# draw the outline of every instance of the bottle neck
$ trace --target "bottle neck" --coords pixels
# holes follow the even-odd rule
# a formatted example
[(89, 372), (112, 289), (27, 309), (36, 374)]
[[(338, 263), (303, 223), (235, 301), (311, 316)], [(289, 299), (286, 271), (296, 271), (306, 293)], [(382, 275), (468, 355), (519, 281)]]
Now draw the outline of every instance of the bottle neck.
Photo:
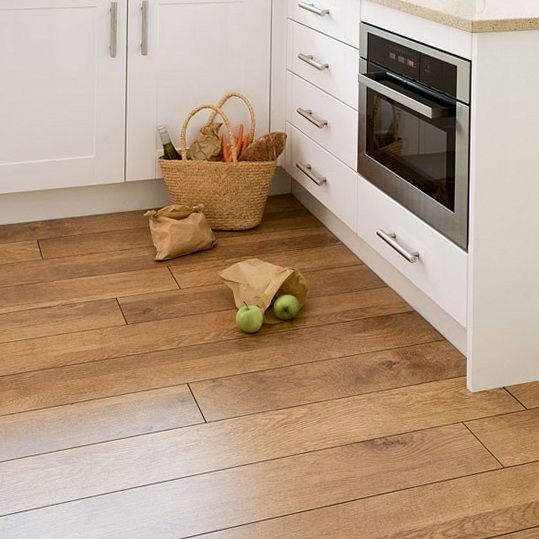
[(171, 139), (167, 130), (165, 127), (159, 127), (158, 130), (161, 140), (163, 145), (169, 144), (171, 143)]

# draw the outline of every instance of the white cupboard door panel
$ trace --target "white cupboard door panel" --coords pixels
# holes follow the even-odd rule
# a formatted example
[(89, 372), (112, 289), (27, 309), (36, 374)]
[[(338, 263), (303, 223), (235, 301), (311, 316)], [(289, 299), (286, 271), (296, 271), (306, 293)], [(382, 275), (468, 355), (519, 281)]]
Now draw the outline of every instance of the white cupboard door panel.
[(356, 227), (357, 202), (357, 173), (345, 165), (293, 126), (287, 123), (288, 147), (286, 157), (288, 173), (301, 185), (342, 221), (354, 231)]
[[(156, 129), (159, 124), (167, 125), (174, 143), (178, 145), (181, 124), (188, 112), (201, 103), (215, 103), (226, 93), (233, 91), (244, 93), (252, 102), (257, 115), (257, 133), (261, 134), (269, 130), (270, 54), (271, 30), (271, 0), (149, 0), (147, 14), (148, 34), (146, 55), (141, 49), (143, 23), (142, 0), (131, 0), (129, 24), (127, 169), (127, 180), (151, 179), (161, 176), (156, 158), (161, 154), (161, 144)], [(234, 100), (225, 106), (234, 125), (248, 122), (248, 116), (242, 104)], [(191, 140), (196, 134), (197, 129), (206, 121), (208, 114), (202, 113), (193, 120), (189, 133)]]
[[(359, 175), (358, 188), (358, 201), (357, 230), (358, 235), (449, 314), (463, 327), (467, 327), (467, 253), (461, 249)], [(409, 253), (419, 252), (419, 258), (415, 263), (411, 263), (377, 235), (380, 230), (388, 234), (396, 234), (396, 241)]]
[(359, 49), (359, 42), (360, 0), (288, 0), (288, 16), (292, 19), (342, 41)]
[(287, 65), (288, 69), (303, 78), (357, 110), (358, 106), (358, 88), (359, 54), (358, 50), (341, 42), (289, 20), (288, 25), (288, 56)]
[(355, 110), (322, 91), (298, 76), (288, 72), (287, 113), (287, 120), (347, 164), (351, 168), (355, 169), (357, 164), (358, 114)]
[(0, 70), (2, 82), (0, 104), (0, 192), (4, 193), (117, 182), (124, 181), (126, 0), (118, 0), (117, 53), (115, 58), (111, 57), (112, 22), (111, 1), (100, 0), (0, 0)]

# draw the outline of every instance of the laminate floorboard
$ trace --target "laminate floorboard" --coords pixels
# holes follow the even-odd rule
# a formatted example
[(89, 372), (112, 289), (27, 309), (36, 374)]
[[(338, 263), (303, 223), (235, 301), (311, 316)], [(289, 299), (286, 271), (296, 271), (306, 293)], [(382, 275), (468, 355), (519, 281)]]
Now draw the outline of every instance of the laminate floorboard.
[(0, 244), (0, 264), (1, 266), (12, 263), (18, 263), (31, 260), (41, 260), (42, 257), (38, 243), (35, 241), (25, 241), (23, 242)]
[[(0, 344), (0, 375), (107, 359), (153, 351), (173, 349), (197, 344), (238, 339), (254, 339), (241, 333), (235, 325), (235, 308), (232, 301), (230, 310), (122, 326)], [(395, 314), (411, 312), (411, 308), (394, 292), (387, 287), (360, 291), (355, 293), (318, 297), (313, 297), (304, 308), (300, 317), (290, 322), (281, 321), (266, 326), (255, 338), (277, 332)], [(157, 286), (148, 282), (147, 286)]]
[[(234, 306), (232, 291), (222, 283), (214, 286), (199, 287), (195, 289), (175, 290), (158, 294), (147, 294), (123, 298), (119, 300), (128, 323), (137, 323), (172, 318), (194, 314), (228, 309)], [(350, 267), (326, 269), (315, 271), (305, 272), (304, 276), (309, 284), (309, 298), (327, 295), (344, 294), (348, 296), (352, 293), (372, 288), (381, 288), (386, 286), (383, 282), (374, 272), (364, 265), (355, 265)], [(343, 300), (343, 311), (347, 308)]]
[[(302, 272), (310, 272), (319, 270), (361, 265), (361, 261), (352, 254), (344, 245), (337, 245), (292, 251), (285, 251), (281, 253), (274, 253), (263, 255), (264, 260), (274, 264), (286, 267), (293, 267)], [(218, 272), (246, 258), (253, 258), (249, 257), (225, 259), (209, 261), (202, 265), (198, 264), (179, 266), (171, 266), (170, 269), (181, 288), (212, 286), (221, 282)], [(257, 252), (255, 256), (259, 256)]]
[(508, 390), (527, 408), (534, 408), (539, 407), (539, 382), (531, 382), (533, 383), (524, 384), (513, 386), (508, 387)]
[(539, 408), (501, 416), (493, 417), (467, 423), (468, 427), (504, 466), (511, 466), (539, 460)]
[(0, 417), (0, 461), (12, 459), (84, 445), (170, 429), (205, 422), (187, 386), (183, 386), (135, 393), (128, 395), (88, 401), (67, 406), (4, 416)]
[[(147, 220), (141, 211), (0, 226), (0, 516), (1, 539), (162, 539), (188, 537), (267, 539), (417, 539), (425, 537), (455, 539), (539, 539), (538, 382), (472, 394), (466, 390), (465, 361), (461, 354), (290, 195), (269, 198), (261, 226), (245, 232), (218, 231), (216, 248), (161, 263), (155, 261)], [(257, 335), (245, 336), (236, 327), (232, 293), (221, 282), (218, 271), (252, 256), (301, 270), (310, 282), (310, 295), (299, 317), (291, 322), (278, 321), (269, 311), (266, 325)]]
[[(214, 378), (345, 356), (351, 354), (365, 354), (387, 350), (375, 357), (390, 368), (396, 360), (391, 349), (400, 346), (411, 346), (438, 340), (442, 338), (432, 327), (414, 313), (409, 314), (368, 319), (332, 325), (331, 332), (321, 332), (317, 327), (260, 336), (255, 339), (240, 339), (135, 355), (109, 360), (84, 363), (0, 377), (0, 414), (12, 413), (100, 398)], [(372, 364), (372, 360), (366, 356), (365, 365)], [(386, 380), (392, 379), (388, 372)]]
[(433, 343), (322, 361), (191, 383), (191, 388), (207, 420), (214, 420), (332, 399), (406, 386), (465, 375), (466, 369), (465, 358), (446, 341)]
[(3, 514), (12, 513), (77, 499), (262, 461), (322, 449), (520, 410), (521, 406), (503, 389), (474, 394), (467, 392), (464, 378), (458, 378), (291, 408), (263, 413), (114, 441), (0, 463), (0, 473), (3, 487), (0, 491), (0, 507)]
[(143, 215), (144, 211), (134, 211), (117, 213), (40, 221), (13, 224), (0, 226), (0, 243), (18, 242), (23, 241), (45, 239), (57, 237), (74, 236), (82, 234), (105, 232), (148, 226), (148, 220)]
[[(12, 264), (4, 264), (0, 273), (0, 287), (39, 283), (112, 274), (163, 267), (182, 268), (186, 271), (203, 271), (208, 267), (217, 266), (216, 272), (243, 258), (261, 257), (268, 258), (273, 256), (284, 257), (284, 265), (292, 264), (296, 260), (309, 255), (306, 250), (320, 248), (324, 249), (320, 254), (323, 258), (313, 269), (320, 267), (334, 267), (331, 261), (332, 251), (326, 254), (325, 249), (332, 247), (340, 247), (341, 253), (344, 248), (332, 234), (321, 226), (305, 229), (282, 230), (247, 236), (234, 235), (220, 238), (218, 243), (213, 249), (199, 252), (188, 256), (159, 263), (154, 261), (155, 251), (153, 246), (119, 250), (105, 253), (88, 254)], [(358, 262), (357, 258), (348, 251), (347, 259)], [(294, 253), (290, 259), (283, 254), (290, 251)], [(329, 260), (323, 266), (323, 259)], [(307, 262), (304, 267), (309, 267)]]
[[(38, 240), (44, 259), (91, 254), (111, 252), (128, 249), (151, 246), (153, 245), (148, 226), (128, 229), (98, 232)], [(228, 231), (221, 232), (215, 231), (218, 241), (228, 237), (251, 237), (284, 230), (288, 231), (322, 226), (320, 222), (304, 209), (299, 209), (270, 214), (266, 220), (257, 228), (240, 233)]]
[(126, 323), (116, 299), (109, 299), (82, 303), (78, 303), (33, 309), (0, 314), (0, 343), (59, 334), (71, 333), (79, 331), (123, 325)]
[(521, 531), (509, 534), (497, 535), (491, 539), (500, 539), (535, 539), (539, 538), (539, 526), (531, 529)]
[[(264, 519), (375, 495), (419, 485), (499, 468), (499, 464), (490, 455), (462, 425), (453, 425), (366, 442), (240, 467), (60, 505), (8, 518), (4, 522), (6, 533), (29, 538), (41, 533), (49, 539), (64, 537), (113, 537), (129, 539), (175, 539)], [(77, 533), (82, 515), (92, 519), (92, 529), (82, 536)]]
[(378, 496), (367, 499), (302, 513), (204, 536), (205, 539), (376, 539), (389, 538), (396, 539), (431, 538), (486, 539), (530, 527), (539, 525), (539, 462), (513, 468), (492, 471), (486, 473)]
[(118, 298), (128, 295), (170, 290), (179, 288), (177, 284), (166, 267), (149, 270), (104, 275), (29, 285), (0, 288), (1, 299), (0, 308), (0, 314), (37, 308), (112, 298)]

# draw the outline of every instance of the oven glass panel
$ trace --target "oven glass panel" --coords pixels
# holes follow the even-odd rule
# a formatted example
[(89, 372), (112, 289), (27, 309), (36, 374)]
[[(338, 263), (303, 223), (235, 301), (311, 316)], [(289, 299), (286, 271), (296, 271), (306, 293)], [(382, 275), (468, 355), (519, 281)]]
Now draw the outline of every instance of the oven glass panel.
[(367, 109), (366, 154), (451, 211), (455, 211), (455, 151), (456, 137), (454, 116), (433, 119), (429, 119), (389, 99), (370, 89), (367, 92)]

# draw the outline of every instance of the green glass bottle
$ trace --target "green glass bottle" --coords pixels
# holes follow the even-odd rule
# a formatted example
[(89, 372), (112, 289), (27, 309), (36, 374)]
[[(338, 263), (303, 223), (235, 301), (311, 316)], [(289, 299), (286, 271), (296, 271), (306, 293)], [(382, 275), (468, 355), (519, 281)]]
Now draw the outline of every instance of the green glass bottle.
[(166, 126), (159, 126), (158, 130), (163, 146), (164, 158), (168, 160), (181, 160), (181, 156), (172, 143)]

